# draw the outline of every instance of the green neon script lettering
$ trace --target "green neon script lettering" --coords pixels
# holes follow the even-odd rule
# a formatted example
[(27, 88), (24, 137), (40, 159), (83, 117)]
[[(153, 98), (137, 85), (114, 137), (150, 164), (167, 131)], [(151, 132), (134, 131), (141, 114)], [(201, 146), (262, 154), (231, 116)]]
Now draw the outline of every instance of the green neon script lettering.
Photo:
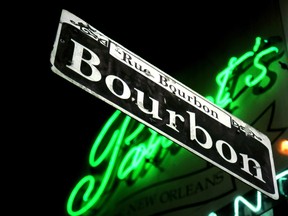
[(272, 52), (278, 52), (278, 49), (275, 47), (271, 47), (265, 50), (264, 50), (255, 56), (254, 61), (254, 66), (260, 70), (261, 70), (260, 74), (255, 78), (253, 80), (253, 76), (249, 74), (249, 75), (246, 76), (245, 81), (245, 82), (248, 87), (252, 87), (261, 82), (261, 80), (265, 77), (267, 72), (267, 68), (261, 63), (261, 58), (266, 55), (270, 54)]
[[(104, 174), (96, 179), (91, 175), (86, 176), (82, 178), (72, 191), (68, 199), (67, 204), (67, 210), (68, 214), (73, 215), (80, 215), (84, 213), (97, 203), (105, 190), (111, 176), (116, 160), (119, 151), (120, 143), (117, 138), (122, 130), (115, 130), (107, 146), (99, 157), (95, 159), (96, 152), (99, 146), (107, 131), (115, 119), (119, 116), (120, 112), (115, 112), (110, 118), (105, 125), (93, 145), (90, 153), (89, 160), (90, 165), (93, 167), (99, 166), (109, 154), (112, 150), (112, 154), (106, 170)], [(79, 194), (81, 194), (83, 189), (85, 191), (82, 198), (83, 202), (77, 211), (73, 209), (74, 203), (80, 199)], [(98, 184), (98, 188), (96, 189), (96, 183)]]
[[(101, 130), (92, 146), (89, 156), (89, 165), (94, 168), (105, 165), (104, 161), (108, 161), (106, 169), (103, 172), (96, 175), (87, 175), (78, 182), (72, 191), (67, 202), (67, 213), (72, 216), (82, 215), (105, 198), (104, 193), (110, 190), (115, 183), (115, 179), (124, 180), (135, 181), (143, 171), (147, 171), (155, 161), (161, 161), (167, 153), (164, 150), (171, 146), (174, 142), (160, 135), (156, 132), (140, 123), (135, 123), (129, 116), (125, 116), (124, 120), (120, 124), (120, 128), (115, 124), (122, 120), (120, 116), (121, 112), (118, 109), (108, 120)], [(111, 137), (108, 143), (105, 143), (105, 137)], [(118, 173), (116, 175), (112, 173)]]
[(260, 61), (264, 56), (268, 55), (273, 52), (278, 52), (278, 47), (272, 46), (261, 51), (259, 51), (262, 39), (260, 37), (256, 37), (254, 46), (253, 47), (253, 51), (248, 51), (238, 58), (234, 57), (231, 57), (226, 68), (217, 74), (216, 78), (216, 82), (219, 87), (215, 99), (211, 96), (207, 96), (206, 98), (220, 107), (225, 108), (228, 104), (232, 103), (232, 98), (230, 90), (231, 82), (233, 81), (233, 77), (234, 73), (238, 66), (246, 61), (250, 58), (254, 56), (253, 62), (253, 66), (259, 70), (260, 70), (260, 74), (254, 77), (250, 74), (246, 75), (245, 79), (245, 86), (252, 87), (258, 84), (265, 78), (267, 73), (267, 69), (265, 65)]

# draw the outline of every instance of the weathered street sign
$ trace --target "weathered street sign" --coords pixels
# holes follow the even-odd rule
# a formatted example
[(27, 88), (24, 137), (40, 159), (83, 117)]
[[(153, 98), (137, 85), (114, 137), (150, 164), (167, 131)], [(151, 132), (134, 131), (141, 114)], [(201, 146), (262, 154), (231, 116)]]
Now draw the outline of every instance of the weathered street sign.
[(67, 11), (63, 9), (51, 57), (52, 71), (95, 96), (125, 113), (165, 136), (189, 151), (197, 155), (274, 199), (279, 197), (275, 175), (274, 163), (270, 141), (267, 136), (240, 120), (223, 109), (213, 104), (203, 97), (164, 72), (152, 65), (103, 34), (86, 22)]

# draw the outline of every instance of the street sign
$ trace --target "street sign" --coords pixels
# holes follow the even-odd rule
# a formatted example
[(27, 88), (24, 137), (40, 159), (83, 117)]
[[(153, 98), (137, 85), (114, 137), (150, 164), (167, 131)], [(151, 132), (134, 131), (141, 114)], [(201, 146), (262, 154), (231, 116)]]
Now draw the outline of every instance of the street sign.
[(81, 19), (66, 10), (62, 10), (58, 29), (50, 60), (52, 65), (52, 71), (81, 88), (170, 139), (184, 148), (274, 199), (279, 198), (276, 180), (274, 163), (270, 141), (267, 136), (209, 101), (202, 96), (111, 39)]

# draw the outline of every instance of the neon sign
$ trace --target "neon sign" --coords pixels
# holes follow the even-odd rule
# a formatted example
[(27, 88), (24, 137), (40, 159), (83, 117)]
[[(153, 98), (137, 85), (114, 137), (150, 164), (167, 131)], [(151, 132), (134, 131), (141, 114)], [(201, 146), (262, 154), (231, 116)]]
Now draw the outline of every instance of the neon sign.
[[(136, 123), (128, 116), (123, 117), (118, 109), (109, 119), (103, 127), (92, 146), (89, 156), (89, 165), (97, 170), (97, 174), (86, 175), (79, 181), (73, 189), (67, 201), (67, 213), (72, 216), (82, 215), (93, 207), (100, 208), (104, 200), (108, 198), (108, 192), (116, 185), (118, 181), (125, 181), (131, 184), (144, 173), (148, 171), (151, 166), (159, 164), (167, 154), (170, 147), (179, 147), (173, 144), (173, 142), (140, 123)], [(253, 56), (253, 66), (261, 72), (256, 76), (249, 74), (244, 77), (246, 87), (253, 87), (264, 83), (263, 81), (269, 72), (266, 65), (261, 61), (264, 57), (274, 53), (278, 53), (278, 48), (274, 46), (269, 46), (268, 42), (257, 37), (252, 51), (248, 51), (239, 58), (233, 57), (228, 61), (228, 66), (217, 75), (216, 80), (219, 89), (215, 98), (208, 96), (208, 99), (223, 108), (227, 107), (233, 100), (232, 96), (233, 88), (231, 87), (235, 80), (235, 77), (240, 77), (239, 68)], [(261, 205), (254, 206), (245, 202), (243, 197), (240, 196), (235, 199), (235, 209), (240, 202), (244, 203), (254, 211), (261, 209)], [(258, 191), (257, 204), (261, 199), (261, 195)], [(167, 85), (166, 81), (161, 79), (163, 84)], [(248, 70), (242, 68), (241, 72)], [(262, 46), (262, 41), (267, 44)], [(266, 87), (270, 85), (266, 83)]]
[[(128, 116), (123, 117), (118, 109), (108, 120), (98, 135), (91, 149), (89, 157), (89, 165), (95, 169), (106, 166), (104, 172), (97, 175), (86, 175), (79, 181), (72, 191), (68, 199), (67, 206), (67, 210), (68, 214), (73, 216), (85, 214), (91, 207), (97, 207), (97, 204), (105, 198), (105, 192), (110, 191), (108, 190), (118, 182), (115, 180), (125, 180), (130, 183), (135, 181), (141, 173), (146, 172), (152, 165), (157, 165), (161, 162), (168, 152), (167, 149), (172, 146), (173, 142), (166, 138), (160, 135), (156, 132), (140, 123), (136, 123)], [(110, 139), (107, 144), (107, 139)], [(119, 128), (117, 123), (119, 123)]]
[[(240, 214), (240, 205), (241, 203), (253, 212), (256, 213), (262, 210), (262, 196), (261, 192), (257, 191), (257, 193), (256, 204), (251, 203), (246, 199), (242, 196), (237, 196), (234, 200), (234, 216), (239, 216)], [(285, 194), (283, 187), (284, 184), (283, 183), (285, 180), (287, 183), (288, 179), (287, 178), (288, 174), (288, 170), (286, 170), (276, 175), (276, 179), (277, 179), (279, 184), (279, 188), (280, 194), (281, 194), (286, 197), (288, 197), (288, 194)], [(214, 212), (210, 212), (208, 216), (216, 216), (218, 215)]]
[[(250, 74), (245, 75), (244, 81), (246, 87), (250, 87), (259, 86), (263, 89), (269, 89), (273, 81), (269, 76), (269, 70), (267, 69), (269, 61), (264, 57), (268, 56), (271, 60), (271, 56), (270, 54), (279, 52), (278, 48), (274, 46), (270, 46), (269, 40), (264, 40), (260, 37), (256, 37), (254, 46), (252, 50), (245, 53), (241, 56), (239, 58), (235, 57), (231, 57), (226, 68), (217, 74), (216, 78), (216, 82), (219, 87), (215, 98), (211, 96), (205, 97), (209, 100), (222, 108), (226, 108), (233, 100), (232, 95), (235, 89), (236, 84), (239, 77), (243, 72), (247, 71), (249, 67), (253, 65), (256, 69), (260, 71), (259, 74), (254, 76)], [(268, 77), (270, 78), (267, 84), (263, 79)], [(248, 64), (245, 68), (244, 63)], [(252, 62), (249, 59), (254, 58)]]

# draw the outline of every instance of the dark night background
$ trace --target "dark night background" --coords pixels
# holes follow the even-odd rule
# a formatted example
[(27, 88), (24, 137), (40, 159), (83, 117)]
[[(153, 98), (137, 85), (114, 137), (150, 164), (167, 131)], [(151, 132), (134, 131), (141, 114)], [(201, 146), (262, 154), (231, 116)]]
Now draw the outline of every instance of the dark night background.
[[(214, 1), (181, 2), (175, 1), (162, 3), (145, 1), (141, 2), (137, 1), (129, 3), (119, 2), (115, 3), (104, 1), (84, 1), (73, 2), (67, 1), (50, 1), (46, 3), (39, 2), (31, 7), (26, 4), (27, 10), (22, 10), (18, 21), (27, 26), (21, 32), (22, 37), (19, 43), (24, 43), (20, 56), (15, 57), (21, 61), (21, 67), (13, 67), (13, 75), (21, 84), (13, 83), (13, 86), (21, 86), (20, 90), (15, 91), (13, 102), (18, 105), (12, 106), (18, 111), (11, 118), (14, 122), (11, 126), (13, 133), (10, 137), (16, 145), (10, 148), (17, 148), (17, 153), (11, 156), (17, 164), (9, 171), (18, 176), (14, 180), (22, 192), (13, 192), (13, 208), (9, 208), (8, 216), (19, 210), (25, 215), (65, 215), (65, 207), (68, 195), (75, 183), (88, 166), (88, 155), (92, 144), (100, 128), (116, 109), (53, 73), (51, 69), (50, 56), (59, 22), (62, 9), (66, 9), (85, 21), (110, 38), (163, 71), (169, 74), (201, 94), (201, 89), (209, 77), (203, 75), (201, 67), (213, 68), (213, 64), (218, 60), (217, 55), (221, 53), (230, 56), (228, 47), (230, 42), (236, 43), (231, 38), (241, 35), (245, 36), (253, 31), (250, 21), (257, 19), (258, 15), (268, 10), (271, 5), (278, 4), (271, 0), (239, 1), (240, 2)], [(185, 78), (190, 76), (190, 82)]]

